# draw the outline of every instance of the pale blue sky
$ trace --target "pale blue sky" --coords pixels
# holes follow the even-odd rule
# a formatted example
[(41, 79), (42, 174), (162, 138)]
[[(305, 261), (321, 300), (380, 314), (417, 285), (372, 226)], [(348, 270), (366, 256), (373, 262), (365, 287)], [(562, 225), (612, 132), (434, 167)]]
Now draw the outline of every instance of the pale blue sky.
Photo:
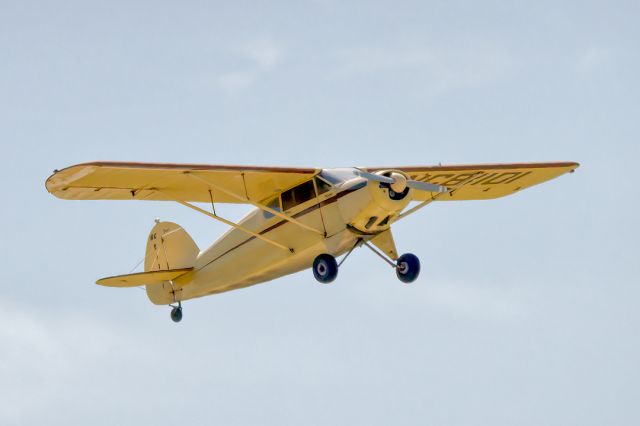
[[(5, 204), (0, 214), (4, 228), (0, 251), (4, 273), (0, 307), (6, 318), (0, 324), (0, 423), (4, 425), (97, 424), (344, 425), (638, 425), (640, 343), (637, 169), (640, 109), (640, 5), (636, 2), (466, 2), (462, 1), (374, 2), (311, 1), (307, 2), (24, 2), (0, 0), (0, 139), (4, 161)], [(358, 250), (342, 268), (336, 284), (321, 287), (308, 271), (252, 288), (188, 302), (182, 324), (172, 324), (167, 309), (151, 305), (142, 291), (101, 288), (93, 283), (97, 277), (127, 272), (143, 257), (146, 235), (156, 217), (181, 223), (204, 248), (226, 228), (172, 203), (66, 202), (46, 194), (43, 182), (53, 169), (90, 160), (121, 160), (305, 166), (331, 166), (567, 160), (583, 163), (576, 173), (499, 201), (434, 204), (393, 227), (399, 251), (419, 254), (424, 267), (420, 279), (411, 286), (401, 285), (388, 267), (368, 251)], [(225, 214), (239, 217), (245, 209), (225, 207)]]

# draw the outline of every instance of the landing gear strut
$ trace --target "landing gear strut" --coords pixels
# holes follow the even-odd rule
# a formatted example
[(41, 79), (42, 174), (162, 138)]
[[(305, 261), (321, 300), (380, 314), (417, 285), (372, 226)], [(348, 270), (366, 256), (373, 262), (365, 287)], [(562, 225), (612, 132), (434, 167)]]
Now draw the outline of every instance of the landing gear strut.
[(368, 242), (359, 239), (356, 243), (342, 259), (339, 265), (334, 256), (325, 253), (317, 256), (314, 260), (312, 268), (315, 279), (322, 283), (330, 283), (336, 279), (338, 272), (338, 268), (355, 248), (363, 244), (366, 246), (387, 263), (394, 269), (399, 280), (404, 283), (410, 283), (414, 281), (418, 278), (420, 271), (420, 262), (417, 256), (411, 253), (406, 253), (400, 256), (395, 262), (383, 253), (379, 251)]
[(181, 321), (183, 316), (181, 302), (178, 301), (178, 306), (170, 305), (172, 308), (170, 315), (173, 322), (177, 323)]
[(386, 256), (375, 249), (372, 245), (367, 242), (363, 244), (395, 269), (398, 279), (404, 283), (410, 283), (416, 280), (420, 272), (420, 262), (417, 256), (411, 253), (407, 253), (400, 256), (395, 263)]

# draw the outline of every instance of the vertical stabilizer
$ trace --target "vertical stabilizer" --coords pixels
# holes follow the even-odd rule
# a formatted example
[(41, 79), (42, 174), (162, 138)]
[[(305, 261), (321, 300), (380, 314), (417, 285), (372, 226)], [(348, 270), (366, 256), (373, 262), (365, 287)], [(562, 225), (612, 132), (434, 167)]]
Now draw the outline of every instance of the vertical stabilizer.
[(194, 241), (182, 227), (172, 222), (158, 222), (152, 229), (147, 240), (147, 244), (144, 265), (145, 272), (152, 271), (186, 268), (194, 266), (199, 250)]
[[(158, 271), (167, 271), (181, 269), (192, 268), (199, 253), (199, 249), (193, 240), (181, 226), (171, 222), (157, 222), (148, 235), (144, 267), (145, 272)], [(146, 289), (149, 299), (155, 304), (169, 304), (180, 300), (182, 288), (187, 283), (181, 278), (176, 281), (172, 280), (147, 285)]]

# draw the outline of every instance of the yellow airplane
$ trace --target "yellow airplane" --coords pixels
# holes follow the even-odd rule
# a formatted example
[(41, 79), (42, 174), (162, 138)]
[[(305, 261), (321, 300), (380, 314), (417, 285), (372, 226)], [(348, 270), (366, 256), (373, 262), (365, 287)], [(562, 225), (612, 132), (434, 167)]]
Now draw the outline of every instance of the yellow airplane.
[[(506, 196), (575, 170), (579, 163), (565, 162), (399, 167), (370, 167), (325, 169), (153, 163), (95, 162), (76, 165), (55, 172), (46, 180), (46, 189), (56, 197), (73, 200), (135, 200), (174, 201), (228, 225), (232, 228), (202, 252), (183, 228), (174, 223), (157, 221), (147, 239), (144, 272), (103, 278), (97, 284), (114, 287), (144, 286), (151, 303), (172, 306), (171, 317), (176, 323), (182, 319), (182, 301), (250, 286), (312, 267), (315, 279), (324, 284), (335, 280), (339, 267), (356, 247), (364, 245), (392, 266), (401, 282), (410, 283), (418, 277), (420, 266), (418, 258), (410, 253), (398, 255), (390, 228), (392, 224), (435, 201), (482, 200)], [(215, 211), (215, 203), (251, 204), (255, 208), (237, 223), (220, 216)], [(207, 203), (207, 209), (192, 203)], [(339, 263), (335, 258), (343, 255)]]

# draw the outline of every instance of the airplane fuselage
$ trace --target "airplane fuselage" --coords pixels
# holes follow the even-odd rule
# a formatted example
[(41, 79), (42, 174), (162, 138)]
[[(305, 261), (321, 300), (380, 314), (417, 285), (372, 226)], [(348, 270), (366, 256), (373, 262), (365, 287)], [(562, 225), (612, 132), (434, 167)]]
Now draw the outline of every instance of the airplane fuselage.
[(169, 285), (146, 287), (150, 300), (158, 305), (174, 302), (174, 296), (181, 301), (250, 286), (310, 268), (315, 257), (323, 253), (339, 256), (347, 252), (361, 239), (367, 240), (388, 229), (393, 219), (409, 202), (411, 198), (407, 192), (401, 197), (389, 197), (389, 188), (376, 182), (372, 182), (348, 172), (341, 175), (349, 177), (339, 181), (340, 174), (320, 195), (316, 181), (314, 197), (287, 209), (284, 198), (277, 201), (283, 213), (319, 231), (314, 232), (259, 208), (254, 209), (241, 220), (238, 225), (285, 246), (290, 249), (283, 249), (234, 227), (196, 257), (194, 271), (179, 278)]

